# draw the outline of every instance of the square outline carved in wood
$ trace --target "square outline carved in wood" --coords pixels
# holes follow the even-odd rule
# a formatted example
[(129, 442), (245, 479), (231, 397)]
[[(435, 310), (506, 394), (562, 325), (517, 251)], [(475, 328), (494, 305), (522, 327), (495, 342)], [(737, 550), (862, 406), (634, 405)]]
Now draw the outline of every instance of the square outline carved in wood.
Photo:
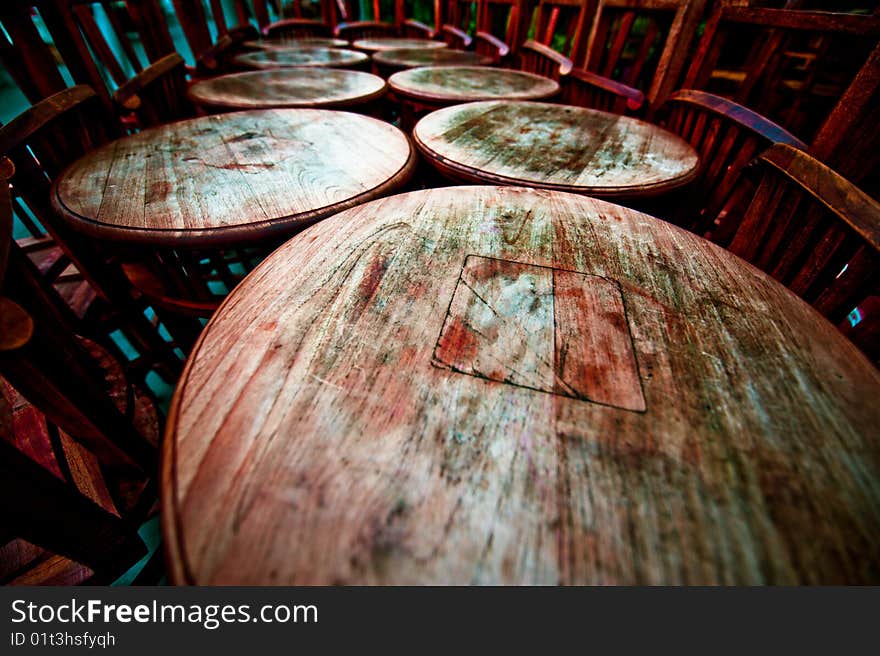
[(631, 411), (644, 412), (646, 408), (641, 379), (621, 289), (617, 281), (599, 275), (476, 255), (466, 255), (434, 352), (431, 364), (437, 367), (491, 381)]

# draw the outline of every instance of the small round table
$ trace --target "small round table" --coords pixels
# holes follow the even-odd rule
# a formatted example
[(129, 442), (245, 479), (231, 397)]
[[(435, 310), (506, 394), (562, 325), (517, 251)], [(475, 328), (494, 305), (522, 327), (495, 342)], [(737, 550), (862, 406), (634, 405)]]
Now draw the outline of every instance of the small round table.
[(440, 49), (448, 47), (445, 42), (425, 39), (413, 38), (387, 37), (377, 37), (357, 40), (352, 43), (352, 47), (365, 52), (372, 53), (382, 51), (402, 49)]
[(200, 81), (189, 87), (188, 94), (191, 100), (202, 108), (213, 111), (227, 111), (239, 109), (257, 109), (277, 107), (316, 107), (331, 108), (350, 107), (367, 104), (378, 99), (385, 93), (386, 85), (382, 78), (368, 73), (335, 69), (305, 68), (282, 68), (224, 75)]
[(266, 50), (237, 55), (233, 59), (234, 64), (241, 67), (255, 70), (289, 67), (320, 67), (343, 68), (363, 66), (368, 63), (369, 57), (365, 53), (338, 48), (305, 48), (303, 49)]
[(403, 116), (402, 126), (407, 130), (412, 129), (416, 117), (429, 111), (450, 105), (482, 100), (499, 99), (537, 100), (549, 98), (557, 94), (560, 88), (558, 83), (548, 78), (527, 72), (482, 66), (444, 66), (413, 68), (396, 73), (388, 79), (389, 87), (402, 102)]
[(821, 315), (777, 282), (715, 245), (653, 217), (586, 196), (510, 187), (452, 187), (388, 197), (350, 209), (305, 231), (277, 250), (234, 291), (209, 324), (178, 385), (164, 437), (162, 520), (171, 582), (203, 585), (444, 584), (735, 584), (878, 583), (877, 537), (880, 533), (880, 441), (880, 372)]
[(375, 52), (372, 57), (375, 63), (384, 69), (392, 71), (398, 71), (416, 67), (433, 66), (487, 66), (492, 63), (492, 59), (474, 52), (446, 48), (444, 49), (409, 48), (404, 49), (381, 51)]
[[(457, 105), (438, 110), (420, 120), (413, 131), (414, 141), (425, 158), (443, 174), (454, 179), (475, 182), (540, 187), (604, 197), (633, 199), (659, 195), (681, 187), (691, 181), (698, 172), (699, 156), (687, 142), (655, 125), (632, 118), (590, 109), (557, 104), (507, 101), (490, 101)], [(388, 82), (395, 89), (395, 75)]]
[(284, 50), (302, 48), (313, 48), (317, 47), (330, 48), (344, 48), (350, 45), (348, 41), (336, 38), (314, 36), (316, 37), (306, 37), (288, 38), (280, 37), (247, 41), (242, 44), (246, 47), (259, 50)]
[(54, 205), (75, 230), (107, 240), (175, 247), (203, 247), (254, 241), (280, 233), (290, 233), (341, 210), (379, 196), (401, 185), (412, 172), (416, 157), (405, 135), (399, 129), (376, 119), (352, 113), (317, 109), (277, 109), (226, 113), (177, 122), (139, 132), (92, 151), (67, 169), (55, 182)]

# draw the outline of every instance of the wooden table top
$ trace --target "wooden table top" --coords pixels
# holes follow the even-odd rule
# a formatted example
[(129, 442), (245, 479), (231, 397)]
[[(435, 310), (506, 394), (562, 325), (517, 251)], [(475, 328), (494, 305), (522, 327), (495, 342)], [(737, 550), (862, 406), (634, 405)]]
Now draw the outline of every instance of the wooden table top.
[(236, 65), (250, 69), (270, 69), (286, 67), (338, 67), (342, 68), (360, 65), (368, 61), (370, 57), (364, 53), (340, 48), (304, 48), (302, 49), (264, 50), (237, 55), (233, 60)]
[(878, 583), (877, 537), (880, 533), (880, 371), (815, 311), (769, 277), (719, 247), (660, 220), (589, 197), (513, 187), (451, 187), (392, 196), (345, 211), (292, 238), (235, 289), (206, 328), (177, 387), (164, 442), (162, 518), (172, 581), (202, 584), (480, 584)]
[[(439, 169), (460, 179), (484, 183), (534, 186), (599, 196), (632, 198), (660, 194), (681, 186), (692, 180), (698, 170), (699, 156), (687, 142), (660, 127), (636, 119), (589, 109), (557, 104), (507, 101), (490, 101), (451, 106), (431, 113), (420, 120), (413, 131), (413, 138), (421, 152)], [(394, 78), (407, 72), (390, 77), (389, 85), (395, 89)]]
[(474, 52), (447, 48), (443, 49), (409, 48), (375, 52), (372, 56), (374, 62), (390, 68), (403, 69), (427, 66), (459, 65), (468, 66), (486, 66), (492, 64), (492, 58)]
[(350, 45), (348, 41), (342, 39), (327, 37), (276, 37), (276, 38), (245, 41), (243, 44), (245, 47), (263, 50), (284, 50), (300, 48), (312, 48), (317, 47), (334, 48), (347, 47)]
[(402, 185), (411, 174), (417, 158), (406, 136), (399, 129), (376, 119), (348, 112), (312, 109), (276, 109), (226, 113), (173, 123), (143, 131), (96, 149), (67, 169), (54, 183), (53, 204), (74, 229), (104, 239), (179, 247), (211, 246), (260, 240), (279, 234), (287, 234), (350, 206), (382, 195)]
[(369, 73), (336, 69), (308, 68), (282, 68), (223, 75), (198, 82), (189, 87), (188, 95), (197, 104), (205, 108), (222, 110), (282, 107), (345, 107), (367, 103), (380, 97), (387, 91), (384, 79)]
[(479, 66), (414, 67), (397, 73), (389, 77), (388, 84), (398, 95), (420, 102), (435, 104), (448, 104), (491, 99), (508, 99), (533, 100), (549, 98), (559, 92), (559, 84), (548, 78), (530, 73), (508, 69)]
[(404, 48), (411, 49), (440, 49), (448, 47), (445, 42), (426, 39), (394, 37), (371, 38), (356, 40), (352, 43), (352, 47), (368, 52), (374, 52), (400, 49)]

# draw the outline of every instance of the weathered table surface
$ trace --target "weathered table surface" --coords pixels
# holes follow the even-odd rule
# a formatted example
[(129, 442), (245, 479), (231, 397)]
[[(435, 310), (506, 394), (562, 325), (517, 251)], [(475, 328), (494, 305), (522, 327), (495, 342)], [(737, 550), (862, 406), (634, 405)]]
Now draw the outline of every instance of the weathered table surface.
[(486, 66), (492, 64), (492, 59), (474, 52), (454, 49), (405, 48), (401, 49), (375, 52), (372, 57), (374, 62), (386, 67), (396, 69), (404, 69), (427, 66), (444, 66), (453, 65), (476, 66)]
[(198, 82), (189, 87), (188, 94), (193, 101), (204, 108), (220, 110), (283, 107), (346, 107), (367, 103), (380, 97), (386, 92), (386, 84), (382, 78), (368, 73), (335, 69), (307, 68), (284, 68), (223, 75)]
[[(422, 118), (414, 128), (413, 137), (419, 149), (435, 167), (454, 178), (485, 183), (533, 186), (606, 197), (636, 198), (664, 193), (688, 183), (697, 173), (700, 158), (687, 142), (655, 125), (632, 118), (579, 107), (545, 103), (491, 101), (458, 105), (441, 109)], [(396, 90), (395, 77), (400, 74), (390, 77), (389, 85)]]
[(349, 46), (349, 42), (341, 39), (328, 37), (300, 37), (294, 38), (274, 37), (276, 38), (246, 41), (243, 45), (247, 47), (262, 50), (284, 50), (300, 48), (312, 48), (316, 47), (335, 48), (345, 47)]
[(369, 56), (364, 53), (340, 48), (305, 48), (301, 49), (265, 50), (241, 54), (234, 57), (233, 62), (239, 66), (251, 69), (270, 69), (286, 67), (338, 67), (343, 68), (361, 65), (369, 60)]
[(187, 365), (170, 411), (163, 463), (164, 526), (172, 581), (203, 584), (734, 583), (877, 583), (880, 579), (880, 441), (880, 371), (816, 312), (765, 274), (705, 240), (651, 217), (589, 197), (511, 187), (457, 187), (392, 196), (348, 210), (303, 232), (276, 251), (233, 292), (209, 324)]
[(403, 184), (411, 174), (417, 158), (404, 133), (383, 121), (348, 112), (311, 109), (276, 109), (228, 113), (194, 119), (145, 130), (96, 149), (67, 169), (56, 181), (52, 203), (75, 230), (105, 239), (179, 247), (215, 246), (253, 241), (290, 232), (348, 207), (383, 195)]
[(401, 97), (423, 103), (440, 105), (492, 99), (545, 99), (559, 92), (558, 82), (542, 76), (520, 71), (482, 66), (414, 67), (397, 73), (388, 78), (389, 87)]
[(412, 49), (418, 48), (425, 49), (440, 49), (448, 47), (445, 42), (425, 39), (413, 38), (389, 37), (361, 39), (352, 42), (352, 47), (370, 53), (374, 52), (392, 50), (405, 48)]

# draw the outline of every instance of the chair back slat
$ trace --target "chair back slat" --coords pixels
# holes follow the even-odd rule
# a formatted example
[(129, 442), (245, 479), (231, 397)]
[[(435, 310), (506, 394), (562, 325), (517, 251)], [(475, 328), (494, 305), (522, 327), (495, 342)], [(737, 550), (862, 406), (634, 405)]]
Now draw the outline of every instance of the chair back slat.
[(580, 60), (583, 55), (598, 0), (539, 0), (534, 8), (530, 32), (534, 34), (533, 40), (541, 44), (554, 49), (573, 60)]

